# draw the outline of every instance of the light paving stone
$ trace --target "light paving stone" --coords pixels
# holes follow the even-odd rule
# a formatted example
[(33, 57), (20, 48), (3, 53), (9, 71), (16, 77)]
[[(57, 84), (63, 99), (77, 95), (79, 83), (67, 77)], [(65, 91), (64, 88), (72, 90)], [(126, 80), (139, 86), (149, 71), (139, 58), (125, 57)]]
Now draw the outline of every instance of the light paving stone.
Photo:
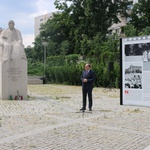
[[(52, 93), (49, 95), (47, 91), (51, 85), (46, 85), (45, 87), (44, 94), (40, 93), (41, 91), (36, 92), (36, 85), (34, 85), (34, 90), (31, 90), (32, 96), (29, 100), (23, 101), (0, 101), (0, 116), (1, 120), (0, 135), (0, 148), (3, 150), (50, 150), (94, 150), (136, 150), (142, 150), (147, 147), (150, 143), (150, 128), (149, 124), (150, 118), (150, 112), (149, 108), (144, 107), (130, 106), (119, 106), (119, 91), (115, 92), (111, 92), (103, 93), (98, 94), (100, 89), (96, 88), (94, 92), (98, 92), (94, 96), (94, 105), (92, 113), (87, 110), (83, 113), (78, 111), (81, 106), (81, 96), (80, 87), (73, 87), (73, 94), (70, 86), (60, 86), (52, 85), (52, 87), (58, 91), (56, 95)], [(65, 89), (70, 92), (65, 94), (64, 90)], [(42, 88), (41, 84), (38, 88)]]

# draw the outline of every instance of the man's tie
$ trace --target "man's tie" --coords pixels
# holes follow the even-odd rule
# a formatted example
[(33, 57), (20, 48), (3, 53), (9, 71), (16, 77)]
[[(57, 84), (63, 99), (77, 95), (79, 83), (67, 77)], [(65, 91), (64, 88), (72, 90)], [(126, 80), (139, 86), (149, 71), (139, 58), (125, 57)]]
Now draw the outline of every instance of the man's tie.
[(86, 70), (85, 72), (86, 78), (88, 75), (88, 70)]

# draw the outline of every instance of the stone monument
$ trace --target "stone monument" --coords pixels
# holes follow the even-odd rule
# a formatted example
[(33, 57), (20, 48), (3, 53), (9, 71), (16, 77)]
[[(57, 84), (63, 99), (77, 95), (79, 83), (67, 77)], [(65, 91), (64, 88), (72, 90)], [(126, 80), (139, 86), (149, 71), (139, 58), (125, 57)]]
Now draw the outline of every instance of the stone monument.
[(27, 97), (27, 59), (25, 53), (23, 44), (22, 40), (22, 36), (19, 30), (18, 30), (13, 26), (15, 26), (15, 22), (12, 20), (11, 19), (8, 23), (8, 25), (9, 27), (1, 32), (0, 37), (0, 99), (26, 99)]

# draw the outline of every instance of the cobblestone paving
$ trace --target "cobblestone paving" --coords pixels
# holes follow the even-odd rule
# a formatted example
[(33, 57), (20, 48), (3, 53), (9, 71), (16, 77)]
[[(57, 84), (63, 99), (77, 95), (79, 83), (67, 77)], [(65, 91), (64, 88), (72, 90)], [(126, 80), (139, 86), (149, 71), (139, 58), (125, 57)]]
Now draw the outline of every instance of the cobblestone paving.
[[(44, 92), (41, 92), (42, 87), (40, 84), (40, 91), (36, 90), (37, 85), (33, 85), (34, 88), (28, 87), (31, 98), (27, 100), (19, 101), (0, 100), (0, 150), (142, 150), (145, 148), (148, 150), (148, 146), (150, 145), (150, 108), (135, 106), (119, 106), (119, 90), (115, 91), (103, 92), (103, 89), (95, 88), (93, 92), (94, 104), (92, 113), (87, 110), (83, 113), (78, 111), (81, 106), (81, 89), (80, 87), (48, 85), (43, 85)], [(48, 92), (48, 90), (53, 88), (58, 90)]]

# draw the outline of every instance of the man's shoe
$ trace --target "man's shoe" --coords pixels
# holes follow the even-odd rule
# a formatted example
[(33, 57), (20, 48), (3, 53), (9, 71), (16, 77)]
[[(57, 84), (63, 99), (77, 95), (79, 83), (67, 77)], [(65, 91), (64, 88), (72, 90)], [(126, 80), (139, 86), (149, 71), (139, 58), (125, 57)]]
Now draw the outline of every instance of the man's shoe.
[(86, 109), (85, 108), (81, 108), (80, 111), (85, 111)]
[(89, 111), (92, 111), (92, 108), (89, 108)]

